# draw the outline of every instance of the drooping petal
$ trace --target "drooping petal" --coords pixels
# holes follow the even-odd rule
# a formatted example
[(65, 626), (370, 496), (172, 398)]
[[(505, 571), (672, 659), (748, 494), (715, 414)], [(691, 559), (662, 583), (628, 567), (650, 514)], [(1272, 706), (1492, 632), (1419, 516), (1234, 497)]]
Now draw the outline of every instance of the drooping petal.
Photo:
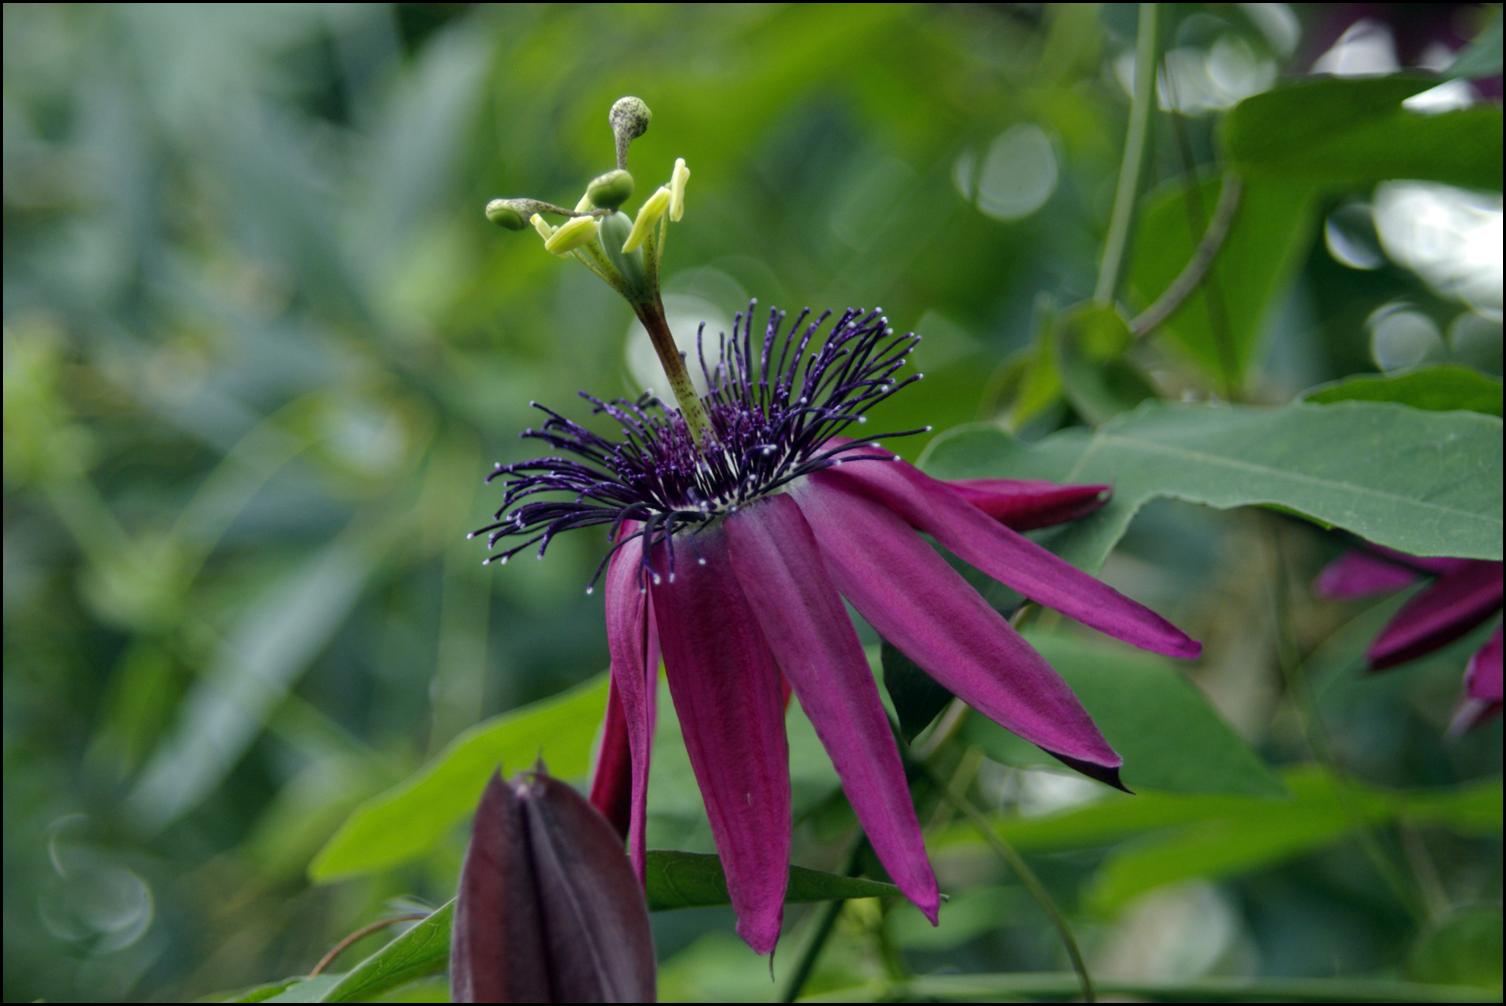
[(935, 924), (939, 898), (936, 880), (926, 856), (921, 831), (908, 790), (903, 765), (867, 659), (840, 598), (825, 569), (816, 540), (795, 503), (786, 495), (776, 495), (745, 508), (725, 523), (732, 567), (763, 634), (834, 764), (850, 802), (874, 850), (895, 883)]
[(1445, 645), (1480, 624), (1502, 606), (1502, 564), (1497, 562), (1469, 561), (1454, 572), (1445, 575), (1416, 595), (1395, 615), (1369, 649), (1368, 658), (1372, 668), (1378, 670), (1398, 665)]
[(816, 537), (827, 569), (837, 587), (881, 635), (952, 692), (991, 719), (1080, 770), (1118, 786), (1119, 759), (1065, 682), (973, 588), (903, 520), (841, 479), (811, 480), (791, 492)]
[(1041, 481), (984, 478), (980, 479), (952, 480), (945, 483), (967, 501), (993, 518), (1018, 531), (1037, 529), (1081, 518), (1101, 508), (1110, 499), (1111, 487), (1104, 485), (1069, 485)]
[(599, 751), (592, 774), (589, 798), (591, 804), (613, 827), (623, 839), (628, 838), (632, 817), (632, 765), (631, 748), (621, 702), (615, 683), (609, 683), (608, 699)]
[(1498, 626), (1484, 646), (1471, 657), (1465, 676), (1465, 696), (1455, 714), (1451, 731), (1457, 733), (1473, 728), (1501, 712), (1503, 700), (1503, 646), (1502, 627)]
[(1320, 596), (1333, 599), (1350, 599), (1394, 592), (1408, 587), (1418, 579), (1420, 571), (1411, 567), (1403, 566), (1366, 551), (1347, 552), (1326, 566), (1321, 572), (1314, 584), (1314, 592)]
[(770, 953), (778, 940), (788, 869), (791, 826), (790, 789), (780, 672), (729, 566), (724, 530), (715, 528), (676, 539), (676, 577), (665, 576), (650, 588), (671, 693), (723, 866), (741, 937), (758, 953)]
[(553, 1002), (654, 1002), (656, 960), (644, 894), (611, 827), (572, 787), (541, 772), (518, 784), (536, 883)]
[(528, 852), (527, 827), (520, 804), (512, 788), (495, 774), (487, 785), (475, 815), (472, 837), (465, 856), (453, 915), (450, 966), (452, 999), (456, 1002), (542, 1002), (550, 1000), (550, 985), (536, 881)]
[(813, 474), (811, 481), (861, 493), (937, 539), (946, 548), (971, 565), (1036, 602), (1059, 611), (1096, 630), (1146, 650), (1189, 659), (1201, 653), (1201, 646), (1160, 616), (980, 512), (948, 486), (903, 462), (860, 461)]
[[(620, 704), (631, 765), (627, 835), (633, 867), (640, 880), (644, 877), (645, 859), (646, 798), (655, 721), (656, 683), (659, 659), (656, 633), (652, 624), (649, 595), (643, 588), (641, 563), (643, 553), (641, 537), (626, 541), (612, 558), (605, 575), (605, 605), (607, 634), (611, 663), (611, 694)], [(623, 533), (630, 534), (636, 529), (628, 526)]]

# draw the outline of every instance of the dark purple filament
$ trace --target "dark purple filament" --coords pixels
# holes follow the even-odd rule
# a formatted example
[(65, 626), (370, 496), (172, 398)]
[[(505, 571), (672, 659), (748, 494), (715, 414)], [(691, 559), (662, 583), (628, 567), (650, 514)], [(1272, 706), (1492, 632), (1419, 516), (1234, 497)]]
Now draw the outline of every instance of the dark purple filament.
[[(493, 522), (471, 533), (485, 536), (492, 553), (484, 562), (503, 562), (536, 543), (540, 558), (558, 533), (587, 527), (606, 526), (613, 548), (642, 535), (646, 563), (666, 543), (664, 573), (645, 565), (649, 576), (673, 575), (673, 536), (697, 529), (813, 471), (847, 460), (872, 459), (878, 438), (910, 435), (924, 430), (901, 431), (834, 445), (828, 443), (854, 423), (863, 424), (867, 410), (924, 375), (895, 376), (921, 337), (895, 334), (880, 309), (844, 311), (818, 349), (810, 348), (832, 311), (812, 318), (808, 307), (786, 328), (785, 312), (773, 309), (760, 339), (753, 338), (754, 302), (734, 319), (732, 336), (719, 336), (717, 362), (708, 364), (703, 324), (697, 337), (697, 356), (708, 390), (703, 399), (713, 430), (698, 448), (680, 414), (652, 395), (605, 401), (581, 391), (581, 397), (618, 424), (617, 439), (608, 439), (542, 405), (531, 403), (548, 417), (542, 427), (525, 430), (521, 436), (546, 442), (556, 453), (512, 464), (498, 464), (487, 480), (503, 479), (506, 494)], [(620, 533), (628, 521), (640, 525), (632, 533)], [(498, 552), (496, 547), (508, 539), (523, 539)], [(605, 565), (605, 558), (592, 579), (593, 586)]]

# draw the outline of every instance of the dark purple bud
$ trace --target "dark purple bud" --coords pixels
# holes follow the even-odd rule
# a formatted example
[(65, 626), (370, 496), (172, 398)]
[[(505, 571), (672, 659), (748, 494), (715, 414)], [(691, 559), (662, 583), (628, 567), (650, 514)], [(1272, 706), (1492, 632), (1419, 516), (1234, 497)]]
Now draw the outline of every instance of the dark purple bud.
[(655, 959), (645, 900), (615, 830), (569, 785), (550, 778), (541, 768), (508, 784), (494, 775), (479, 804), (457, 896), (451, 950), (452, 999), (456, 1002), (650, 1002), (655, 1000)]

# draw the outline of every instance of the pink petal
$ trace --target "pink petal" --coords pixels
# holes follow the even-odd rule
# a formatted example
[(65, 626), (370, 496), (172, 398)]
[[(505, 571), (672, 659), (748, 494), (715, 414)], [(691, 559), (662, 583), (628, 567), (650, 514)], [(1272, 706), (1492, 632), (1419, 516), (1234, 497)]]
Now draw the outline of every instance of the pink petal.
[(1503, 700), (1502, 665), (1502, 628), (1498, 626), (1485, 645), (1471, 657), (1465, 676), (1465, 696), (1461, 701), (1451, 724), (1450, 732), (1458, 734), (1480, 725), (1501, 712)]
[(749, 609), (728, 561), (726, 535), (718, 528), (676, 539), (676, 576), (655, 583), (650, 590), (670, 689), (722, 863), (740, 934), (759, 954), (772, 951), (778, 939), (788, 873), (791, 821), (788, 757), (779, 669)]
[(1408, 601), (1371, 645), (1368, 655), (1371, 668), (1379, 670), (1400, 664), (1437, 649), (1467, 632), (1502, 607), (1502, 564), (1497, 562), (1469, 561), (1454, 572), (1446, 574)]
[(793, 500), (777, 494), (739, 512), (727, 521), (726, 530), (732, 567), (762, 631), (836, 768), (854, 810), (876, 854), (896, 884), (935, 923), (940, 896), (909, 793), (901, 759), (867, 659), (842, 602), (823, 565), (817, 542)]
[(1049, 482), (986, 478), (949, 481), (945, 483), (971, 504), (1014, 530), (1023, 531), (1049, 526), (1081, 518), (1101, 508), (1110, 499), (1111, 487), (1104, 485), (1062, 485)]
[(632, 807), (632, 762), (626, 722), (615, 684), (609, 684), (608, 700), (599, 752), (592, 775), (589, 802), (609, 822), (622, 838), (626, 839), (630, 830)]
[(813, 474), (810, 481), (861, 493), (937, 539), (940, 544), (974, 567), (1038, 603), (1057, 610), (1090, 627), (1142, 649), (1177, 657), (1196, 658), (1202, 647), (1163, 618), (1010, 529), (993, 521), (946, 485), (905, 463), (861, 460)]
[(1502, 628), (1499, 624), (1484, 646), (1471, 657), (1465, 679), (1467, 693), (1473, 698), (1498, 703), (1503, 701), (1503, 649)]
[(1117, 768), (1123, 762), (1103, 738), (1067, 684), (945, 560), (896, 515), (852, 488), (851, 480), (810, 479), (791, 492), (814, 533), (828, 572), (839, 590), (881, 635), (947, 688), (994, 721), (1081, 770), (1117, 785)]
[[(629, 848), (634, 870), (642, 881), (645, 867), (646, 798), (655, 719), (656, 683), (660, 655), (652, 622), (649, 596), (642, 586), (642, 539), (634, 538), (621, 546), (610, 562), (604, 580), (607, 636), (611, 662), (611, 694), (620, 704), (631, 764), (630, 800), (628, 832)], [(632, 534), (637, 528), (626, 528), (625, 533)]]
[(1398, 591), (1416, 582), (1420, 574), (1416, 568), (1403, 566), (1366, 551), (1350, 551), (1323, 568), (1314, 585), (1314, 592), (1322, 597), (1337, 599), (1351, 599)]

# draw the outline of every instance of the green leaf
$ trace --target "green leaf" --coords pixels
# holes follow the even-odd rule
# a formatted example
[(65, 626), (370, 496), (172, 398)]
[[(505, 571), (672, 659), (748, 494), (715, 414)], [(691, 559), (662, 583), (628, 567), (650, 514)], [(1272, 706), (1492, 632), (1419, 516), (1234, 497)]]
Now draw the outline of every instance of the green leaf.
[(1446, 76), (1450, 78), (1479, 79), (1502, 75), (1503, 66), (1502, 27), (1502, 9), (1496, 6), (1490, 21), (1481, 32), (1458, 56), (1446, 71)]
[[(651, 850), (647, 854), (645, 883), (650, 911), (725, 905), (730, 903), (723, 870), (718, 857), (714, 855), (664, 850)], [(858, 877), (848, 877), (791, 865), (785, 903), (793, 903), (858, 898), (900, 896), (900, 891), (894, 884)]]
[[(1310, 247), (1315, 226), (1315, 192), (1310, 184), (1279, 179), (1245, 179), (1230, 229), (1201, 284), (1156, 331), (1155, 339), (1175, 345), (1188, 359), (1226, 387), (1237, 387), (1257, 358), (1273, 315)], [(1225, 181), (1213, 177), (1172, 183), (1147, 196), (1136, 231), (1128, 283), (1137, 306), (1142, 309), (1154, 302), (1184, 270), (1197, 248)]]
[(1501, 990), (1503, 982), (1502, 959), (1503, 919), (1501, 906), (1497, 905), (1463, 908), (1435, 921), (1412, 948), (1405, 970), (1407, 977), (1416, 981), (1443, 984), (1469, 985)]
[(314, 977), (298, 976), (260, 985), (234, 993), (213, 996), (201, 1001), (233, 1003), (290, 1002), (316, 1002), (323, 993), (343, 977), (337, 974), (322, 974)]
[[(1094, 983), (1099, 993), (1138, 1002), (1235, 1003), (1269, 1002), (1340, 1003), (1498, 1002), (1500, 997), (1489, 989), (1466, 986), (1411, 984), (1388, 979), (1352, 978), (1240, 978), (1206, 977), (1173, 981), (1125, 980), (1095, 976)], [(939, 974), (919, 976), (904, 982), (909, 1001), (969, 1002), (990, 1001), (1053, 1001), (1072, 997), (1080, 987), (1078, 976), (1071, 973), (1039, 973), (1015, 972), (994, 974)], [(885, 990), (861, 986), (803, 1000), (813, 1002), (855, 1002)]]
[(1124, 356), (1135, 342), (1129, 325), (1116, 307), (1085, 303), (1070, 308), (1059, 317), (1051, 336), (1056, 364), (1067, 399), (1082, 418), (1096, 426), (1154, 396), (1156, 392), (1143, 373)]
[(522, 769), (542, 757), (554, 776), (578, 780), (588, 772), (591, 747), (605, 707), (608, 677), (603, 674), (569, 691), (486, 721), (460, 735), (415, 776), (361, 804), (318, 854), (309, 869), (311, 880), (323, 882), (384, 870), (422, 855), (443, 841), (454, 827), (468, 819), (488, 778), (495, 771)]
[(951, 700), (952, 694), (895, 647), (886, 641), (882, 644), (881, 655), (884, 685), (894, 707), (901, 733), (906, 741), (911, 741), (935, 719)]
[(1320, 386), (1303, 393), (1302, 400), (1323, 404), (1354, 400), (1391, 402), (1429, 411), (1471, 411), (1502, 417), (1502, 381), (1469, 368), (1452, 365), (1440, 365), (1397, 375), (1364, 375), (1351, 377)]
[[(1123, 778), (1129, 788), (1184, 793), (1225, 793), (1280, 797), (1285, 791), (1280, 781), (1168, 660), (1125, 647), (1059, 634), (1031, 633), (1028, 640), (1070, 685), (1094, 719), (1107, 740), (1124, 759)], [(1060, 765), (1044, 752), (981, 716), (972, 716), (964, 727), (963, 736), (996, 760), (1012, 764), (1051, 766)]]
[(1148, 404), (1094, 431), (1068, 430), (1027, 447), (993, 426), (962, 427), (936, 439), (922, 463), (930, 474), (945, 479), (989, 476), (1112, 484), (1115, 496), (1101, 511), (1046, 536), (1049, 547), (1084, 570), (1095, 571), (1120, 539), (1137, 510), (1155, 498), (1174, 498), (1221, 508), (1269, 504), (1409, 554), (1500, 560), (1502, 553), (1502, 423), (1499, 419), (1466, 412), (1432, 413), (1389, 403), (1345, 402), (1327, 405), (1301, 403), (1276, 409)]
[(439, 973), (448, 966), (453, 910), (453, 900), (442, 906), (365, 959), (324, 992), (318, 1002), (369, 1002), (378, 994), (416, 979)]
[(1220, 126), (1222, 145), (1227, 162), (1248, 179), (1273, 178), (1337, 186), (1365, 185), (1387, 179), (1428, 180), (1499, 192), (1502, 184), (1502, 108), (1494, 103), (1430, 113), (1404, 107), (1403, 101), (1442, 82), (1441, 78), (1416, 73), (1373, 77), (1317, 77), (1296, 81), (1249, 98), (1232, 108)]
[[(448, 965), (454, 901), (447, 903), (369, 956), (345, 975), (321, 985), (317, 999), (305, 998), (284, 1001), (355, 1002), (370, 1001), (373, 997), (414, 980), (442, 972)], [(647, 853), (646, 896), (651, 911), (724, 905), (730, 903), (723, 871), (717, 856), (655, 849)], [(901, 892), (892, 884), (859, 877), (846, 877), (794, 866), (790, 868), (786, 903), (823, 901), (837, 899), (899, 896)], [(315, 991), (307, 981), (287, 988), (288, 994), (309, 995)]]
[(166, 825), (197, 805), (212, 791), (260, 733), (265, 722), (351, 610), (379, 556), (381, 536), (371, 536), (370, 529), (353, 523), (344, 533), (275, 582), (262, 595), (247, 603), (205, 672), (181, 706), (178, 721), (147, 762), (129, 797), (142, 822), (155, 828)]
[(1109, 915), (1140, 895), (1166, 885), (1194, 879), (1218, 879), (1247, 873), (1342, 842), (1359, 830), (1396, 820), (1440, 826), (1468, 836), (1500, 832), (1502, 791), (1500, 779), (1449, 790), (1401, 792), (1385, 790), (1338, 778), (1313, 765), (1288, 773), (1285, 780), (1293, 795), (1291, 800), (1248, 801), (1244, 807), (1129, 844), (1106, 859), (1090, 886), (1087, 901), (1095, 910)]

